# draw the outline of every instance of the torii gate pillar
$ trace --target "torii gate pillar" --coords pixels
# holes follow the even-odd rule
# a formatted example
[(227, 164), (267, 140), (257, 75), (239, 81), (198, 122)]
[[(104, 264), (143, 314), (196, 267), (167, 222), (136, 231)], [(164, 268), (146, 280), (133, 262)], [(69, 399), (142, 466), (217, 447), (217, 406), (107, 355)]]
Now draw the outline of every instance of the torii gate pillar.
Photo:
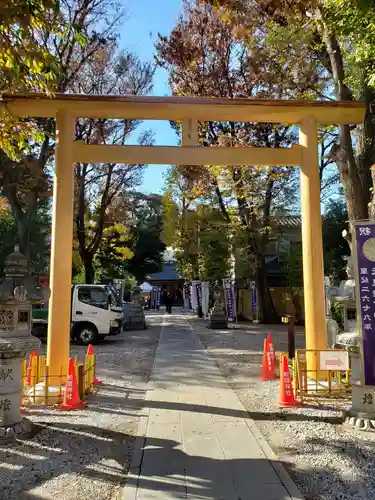
[[(325, 306), (322, 225), (320, 202), (320, 180), (319, 173), (317, 123), (313, 117), (306, 117), (299, 123), (300, 133), (300, 144), (302, 148), (302, 159), (300, 172), (301, 192), (302, 240), (303, 262), (303, 277), (304, 291), (306, 350), (322, 350), (327, 349), (327, 340)], [(317, 358), (318, 354), (307, 353), (307, 370), (314, 370), (318, 369)], [(309, 377), (313, 377), (313, 373), (309, 373)]]
[(59, 385), (64, 384), (68, 366), (70, 346), (71, 300), (72, 265), (73, 229), (73, 190), (74, 186), (73, 175), (73, 141), (75, 125), (75, 118), (66, 110), (59, 110), (56, 117), (56, 141), (52, 228), (51, 243), (50, 283), (51, 295), (49, 305), (47, 356), (47, 364), (49, 368), (50, 380), (49, 385)]

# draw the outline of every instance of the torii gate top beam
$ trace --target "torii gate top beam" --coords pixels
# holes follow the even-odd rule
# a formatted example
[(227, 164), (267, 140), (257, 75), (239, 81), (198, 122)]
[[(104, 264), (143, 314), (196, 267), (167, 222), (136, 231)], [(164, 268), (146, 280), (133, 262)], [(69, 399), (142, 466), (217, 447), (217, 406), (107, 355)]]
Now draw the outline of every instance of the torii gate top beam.
[(59, 110), (68, 110), (74, 117), (125, 119), (158, 120), (183, 120), (190, 119), (198, 121), (228, 121), (296, 124), (307, 117), (313, 118), (317, 124), (358, 124), (363, 121), (366, 109), (364, 103), (356, 101), (314, 101), (235, 99), (200, 98), (192, 97), (115, 96), (101, 96), (77, 94), (62, 94), (58, 93), (51, 97), (41, 93), (25, 94), (9, 94), (3, 93), (0, 98), (0, 105), (6, 106), (13, 115), (23, 117), (55, 117)]

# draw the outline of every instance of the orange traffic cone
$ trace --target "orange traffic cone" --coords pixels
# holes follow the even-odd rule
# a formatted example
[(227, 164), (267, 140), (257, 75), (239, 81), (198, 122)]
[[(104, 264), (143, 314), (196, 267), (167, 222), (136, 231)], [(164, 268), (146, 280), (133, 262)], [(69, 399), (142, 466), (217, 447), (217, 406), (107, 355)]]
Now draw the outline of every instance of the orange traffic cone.
[(269, 347), (271, 354), (271, 355), (273, 359), (274, 366), (275, 368), (277, 363), (276, 360), (276, 353), (273, 345), (271, 333), (269, 330), (267, 339), (268, 341)]
[[(93, 346), (90, 344), (88, 347), (87, 351), (86, 356), (94, 356)], [(94, 385), (101, 385), (103, 382), (97, 378), (95, 374), (94, 375)]]
[(34, 358), (37, 356), (37, 352), (34, 350), (32, 351), (31, 352), (29, 358), (27, 370), (26, 383), (27, 386), (31, 386), (32, 380), (32, 370), (34, 362)]
[(261, 379), (264, 380), (272, 380), (276, 379), (275, 372), (275, 368), (272, 355), (269, 348), (269, 344), (267, 339), (265, 339), (264, 342), (264, 350), (263, 357), (262, 372)]
[(86, 403), (82, 402), (80, 398), (74, 363), (74, 361), (71, 357), (69, 360), (69, 365), (67, 379), (65, 387), (64, 397), (62, 405), (60, 407), (61, 410), (72, 410), (81, 409), (85, 407)]
[(295, 398), (292, 385), (291, 377), (289, 369), (287, 357), (283, 354), (281, 359), (280, 376), (280, 393), (279, 406), (284, 407), (297, 407), (301, 405)]

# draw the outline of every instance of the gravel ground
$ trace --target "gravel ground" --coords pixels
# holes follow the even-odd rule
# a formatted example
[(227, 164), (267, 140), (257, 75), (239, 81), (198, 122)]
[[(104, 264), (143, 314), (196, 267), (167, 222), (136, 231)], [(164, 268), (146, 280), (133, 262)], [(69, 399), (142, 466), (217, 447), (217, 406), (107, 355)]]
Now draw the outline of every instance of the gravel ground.
[[(133, 446), (147, 386), (161, 329), (162, 315), (149, 315), (148, 320), (149, 327), (147, 331), (125, 332), (117, 337), (110, 338), (94, 348), (97, 358), (97, 376), (104, 382), (98, 392), (90, 395), (88, 408), (77, 412), (60, 412), (49, 409), (29, 409), (25, 415), (35, 423), (38, 432), (32, 439), (18, 442), (15, 446), (0, 446), (0, 500), (34, 500), (38, 499), (79, 500), (114, 500), (118, 498), (120, 487), (124, 485), (132, 454)], [(86, 348), (72, 345), (72, 355), (79, 354), (82, 359)]]
[[(284, 461), (301, 492), (307, 500), (360, 500), (375, 499), (375, 435), (347, 429), (340, 425), (342, 403), (311, 404), (301, 408), (281, 409), (277, 405), (279, 394), (279, 381), (263, 382), (260, 379), (263, 342), (267, 329), (264, 325), (241, 325), (238, 329), (222, 330), (209, 330), (202, 321), (190, 317), (190, 323), (197, 332), (201, 340), (223, 374), (280, 459)], [(270, 327), (276, 350), (287, 351), (286, 328), (282, 327)], [(304, 339), (303, 331), (299, 329), (297, 334), (296, 343), (298, 347), (303, 347)]]

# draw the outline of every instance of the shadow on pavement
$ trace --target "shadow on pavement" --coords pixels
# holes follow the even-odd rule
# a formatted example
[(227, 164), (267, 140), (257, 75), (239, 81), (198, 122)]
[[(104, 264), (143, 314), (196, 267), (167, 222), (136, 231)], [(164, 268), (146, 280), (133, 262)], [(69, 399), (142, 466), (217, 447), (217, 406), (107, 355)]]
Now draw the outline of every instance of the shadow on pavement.
[[(192, 404), (179, 402), (167, 402), (139, 399), (132, 397), (127, 398), (124, 393), (124, 399), (119, 403), (118, 397), (98, 394), (95, 398), (98, 398), (97, 405), (91, 403), (90, 410), (105, 413), (134, 414), (130, 412), (144, 408), (170, 410), (185, 412), (189, 412), (215, 415), (245, 419), (251, 419), (259, 421), (277, 420), (286, 421), (297, 421), (326, 422), (335, 425), (342, 423), (342, 418), (338, 416), (326, 416), (312, 415), (288, 412), (277, 411), (273, 412), (260, 412), (241, 410), (234, 410), (216, 406)], [(130, 396), (132, 395), (130, 390)]]
[[(139, 498), (186, 498), (232, 500), (291, 500), (289, 494), (280, 485), (273, 472), (279, 470), (281, 465), (293, 475), (296, 466), (286, 461), (270, 461), (266, 459), (233, 459), (221, 460), (188, 454), (177, 448), (178, 444), (174, 441), (146, 438), (144, 446), (145, 451), (142, 460), (142, 471), (140, 477), (136, 475), (130, 477), (127, 482), (126, 495), (138, 486)], [(340, 485), (341, 489), (349, 492), (349, 496), (344, 498), (358, 498), (365, 499), (374, 497), (369, 495), (365, 485), (354, 478), (341, 478), (339, 472), (333, 469), (328, 465), (321, 469), (317, 468), (311, 469), (305, 467), (302, 472), (298, 471), (308, 481), (305, 485), (303, 481), (298, 485), (304, 498), (311, 500), (337, 500), (336, 491), (334, 485)], [(226, 482), (231, 475), (236, 481), (236, 493), (233, 495), (233, 484)], [(323, 484), (320, 477), (322, 472), (328, 480)], [(354, 496), (360, 491), (361, 497)], [(249, 488), (249, 477), (251, 477), (251, 485)], [(129, 498), (124, 494), (123, 499)], [(138, 438), (143, 443), (143, 438)]]
[[(53, 425), (40, 425), (40, 432), (50, 432), (56, 447), (40, 448), (38, 436), (17, 446), (0, 447), (1, 500), (39, 500), (50, 497), (29, 490), (37, 489), (50, 479), (66, 474), (75, 474), (86, 477), (88, 481), (105, 481), (124, 486), (133, 448), (136, 440), (144, 440), (113, 430), (104, 430), (94, 426), (57, 423)], [(293, 466), (287, 462), (271, 462), (265, 459), (250, 459), (220, 460), (190, 455), (177, 448), (178, 443), (172, 440), (153, 438), (146, 438), (145, 445), (148, 453), (143, 456), (142, 467), (142, 476), (139, 480), (139, 488), (155, 492), (167, 492), (175, 498), (186, 498), (188, 492), (195, 498), (231, 500), (234, 498), (244, 500), (258, 500), (257, 491), (268, 491), (270, 498), (281, 500), (289, 498), (285, 491), (285, 496), (275, 496), (277, 485), (269, 481), (270, 470), (280, 464), (288, 468), (293, 474)], [(303, 474), (309, 478), (310, 491), (302, 491), (309, 500), (334, 499), (334, 492), (324, 492), (325, 485), (321, 484), (319, 477), (319, 470), (304, 469)], [(354, 492), (360, 488), (364, 496), (366, 488), (353, 478), (341, 478), (337, 472), (325, 466), (324, 471), (327, 476), (327, 468), (333, 483), (341, 482), (349, 491)], [(231, 487), (225, 482), (228, 475), (232, 475), (237, 479), (240, 490), (235, 498), (227, 488)], [(91, 455), (82, 457), (80, 452), (83, 447), (92, 451)], [(250, 473), (255, 478), (249, 492), (247, 479)], [(131, 476), (128, 481), (129, 486), (135, 486), (138, 478)], [(76, 498), (84, 499), (89, 498), (80, 492)], [(60, 491), (58, 498), (64, 498), (64, 491)], [(345, 450), (341, 447), (338, 451), (344, 454)], [(330, 444), (323, 441), (326, 447)], [(18, 447), (23, 449), (22, 455)], [(265, 482), (267, 486), (262, 488)]]

